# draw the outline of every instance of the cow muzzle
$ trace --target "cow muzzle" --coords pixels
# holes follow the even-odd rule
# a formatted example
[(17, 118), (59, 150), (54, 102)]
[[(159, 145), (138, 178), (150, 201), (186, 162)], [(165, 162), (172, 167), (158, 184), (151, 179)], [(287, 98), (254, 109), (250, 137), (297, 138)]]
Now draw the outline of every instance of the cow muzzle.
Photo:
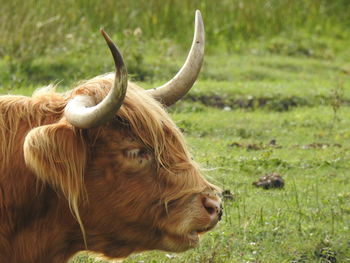
[[(221, 219), (222, 217), (223, 211), (220, 197), (211, 191), (207, 192), (197, 193), (190, 198), (185, 214), (182, 215), (184, 221), (172, 220), (164, 232), (164, 236), (162, 240), (160, 249), (168, 251), (178, 252), (193, 248), (197, 246), (199, 241), (199, 237), (206, 232), (214, 228)], [(168, 219), (178, 218), (175, 213), (173, 216), (170, 212)]]
[(214, 228), (221, 219), (222, 218), (223, 210), (220, 197), (214, 194), (210, 193), (201, 193), (196, 196), (196, 202), (199, 207), (199, 215), (200, 215), (197, 219), (197, 224), (192, 225), (192, 227), (188, 234), (186, 239), (189, 241), (190, 247), (195, 247), (199, 240), (199, 236)]
[(196, 231), (200, 234), (204, 232), (208, 231), (215, 227), (217, 223), (221, 220), (223, 214), (223, 210), (221, 201), (220, 197), (215, 194), (211, 193), (202, 193), (197, 196), (198, 201), (200, 205), (200, 212), (202, 216), (203, 220), (205, 217), (206, 221), (206, 226), (201, 229), (200, 228)]
[(223, 210), (220, 198), (215, 195), (205, 194), (201, 196), (201, 200), (203, 207), (210, 218), (211, 220), (211, 224), (213, 224), (215, 226), (217, 222), (221, 220), (223, 212)]

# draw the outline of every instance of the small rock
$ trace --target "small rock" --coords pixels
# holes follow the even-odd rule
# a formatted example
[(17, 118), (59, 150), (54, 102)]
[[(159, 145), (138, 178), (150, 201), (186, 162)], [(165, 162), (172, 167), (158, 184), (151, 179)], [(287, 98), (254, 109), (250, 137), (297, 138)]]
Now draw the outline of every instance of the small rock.
[(252, 143), (254, 144), (249, 144), (246, 146), (247, 150), (251, 150), (256, 151), (264, 149), (264, 146), (260, 145), (262, 144), (258, 144)]
[(269, 145), (274, 146), (276, 145), (276, 139), (272, 139), (269, 141)]
[(169, 259), (171, 259), (175, 257), (175, 255), (169, 254), (164, 255)]
[(235, 147), (240, 148), (245, 147), (243, 145), (237, 142), (234, 142), (228, 145), (231, 147)]

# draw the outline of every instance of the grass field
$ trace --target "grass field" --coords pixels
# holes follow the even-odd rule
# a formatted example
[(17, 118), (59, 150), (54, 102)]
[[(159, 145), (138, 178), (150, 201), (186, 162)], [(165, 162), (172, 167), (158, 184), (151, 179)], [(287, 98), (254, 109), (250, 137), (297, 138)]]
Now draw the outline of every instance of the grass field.
[[(232, 196), (224, 200), (224, 218), (216, 228), (203, 236), (199, 248), (180, 254), (153, 251), (131, 256), (122, 262), (129, 263), (199, 262), (204, 263), (257, 263), (350, 262), (350, 23), (350, 4), (346, 1), (307, 0), (235, 1), (223, 0), (219, 6), (213, 1), (152, 1), (137, 8), (137, 0), (127, 6), (118, 1), (118, 8), (126, 11), (114, 14), (112, 9), (113, 1), (104, 1), (107, 8), (97, 1), (72, 1), (71, 9), (67, 10), (67, 0), (58, 5), (55, 14), (46, 6), (50, 3), (44, 0), (40, 6), (33, 0), (28, 0), (21, 6), (21, 1), (0, 1), (7, 15), (1, 15), (0, 56), (0, 93), (29, 94), (37, 87), (59, 81), (61, 89), (69, 89), (78, 79), (86, 79), (113, 69), (107, 48), (97, 32), (102, 25), (110, 31), (121, 47), (132, 78), (146, 88), (161, 84), (175, 73), (185, 58), (185, 47), (191, 43), (193, 11), (197, 7), (203, 11), (207, 32), (207, 54), (201, 76), (187, 97), (168, 110), (184, 133), (196, 159), (203, 167), (210, 180), (222, 188), (231, 192)], [(276, 172), (285, 179), (285, 188), (265, 190), (252, 185), (259, 177)], [(69, 263), (104, 263), (108, 261), (83, 253), (72, 259)], [(21, 11), (26, 13), (24, 23), (19, 23)], [(148, 10), (153, 16), (142, 13), (142, 9)], [(12, 17), (9, 9), (19, 15)], [(181, 19), (180, 12), (187, 18)], [(28, 9), (28, 5), (37, 5)]]

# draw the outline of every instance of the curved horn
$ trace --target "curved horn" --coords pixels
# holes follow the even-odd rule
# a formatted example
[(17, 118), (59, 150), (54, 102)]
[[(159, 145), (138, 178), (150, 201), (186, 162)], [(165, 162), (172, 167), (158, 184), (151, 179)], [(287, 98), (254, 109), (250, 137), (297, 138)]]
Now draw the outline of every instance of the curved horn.
[(192, 86), (196, 80), (201, 68), (203, 60), (204, 54), (205, 37), (204, 36), (204, 27), (203, 22), (200, 11), (196, 9), (195, 18), (195, 29), (194, 36), (191, 48), (184, 65), (175, 76), (175, 77), (162, 86), (147, 91), (156, 99), (166, 106), (172, 105), (186, 94)]
[(86, 95), (82, 95), (76, 96), (71, 100), (67, 104), (64, 115), (69, 123), (78, 128), (90, 128), (97, 127), (112, 119), (115, 114), (122, 104), (126, 93), (128, 82), (128, 73), (122, 57), (119, 51), (113, 42), (104, 30), (100, 30), (107, 43), (113, 56), (116, 70), (114, 84), (107, 95), (99, 104), (95, 105), (94, 98)]

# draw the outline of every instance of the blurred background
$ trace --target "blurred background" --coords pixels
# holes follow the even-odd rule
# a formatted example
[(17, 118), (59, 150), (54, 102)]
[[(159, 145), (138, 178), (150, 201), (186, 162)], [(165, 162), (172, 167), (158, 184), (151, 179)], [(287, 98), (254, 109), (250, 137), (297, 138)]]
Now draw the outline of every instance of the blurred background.
[[(224, 0), (218, 1), (206, 0), (176, 1), (172, 0), (126, 1), (106, 0), (102, 1), (90, 0), (62, 0), (53, 2), (48, 0), (0, 0), (1, 11), (0, 18), (0, 85), (3, 91), (17, 87), (46, 84), (53, 81), (61, 81), (63, 86), (68, 86), (77, 80), (89, 78), (113, 70), (113, 64), (104, 41), (99, 32), (99, 28), (104, 28), (113, 38), (122, 51), (130, 72), (135, 80), (151, 82), (170, 78), (184, 61), (192, 40), (194, 15), (195, 9), (200, 9), (205, 23), (207, 60), (201, 78), (209, 79), (234, 80), (234, 72), (227, 72), (225, 63), (213, 61), (217, 70), (207, 68), (212, 56), (225, 58), (226, 54), (241, 55), (280, 55), (315, 58), (327, 60), (333, 59), (337, 56), (349, 61), (350, 17), (350, 0), (248, 0)], [(235, 78), (247, 79), (259, 77), (246, 75)]]

